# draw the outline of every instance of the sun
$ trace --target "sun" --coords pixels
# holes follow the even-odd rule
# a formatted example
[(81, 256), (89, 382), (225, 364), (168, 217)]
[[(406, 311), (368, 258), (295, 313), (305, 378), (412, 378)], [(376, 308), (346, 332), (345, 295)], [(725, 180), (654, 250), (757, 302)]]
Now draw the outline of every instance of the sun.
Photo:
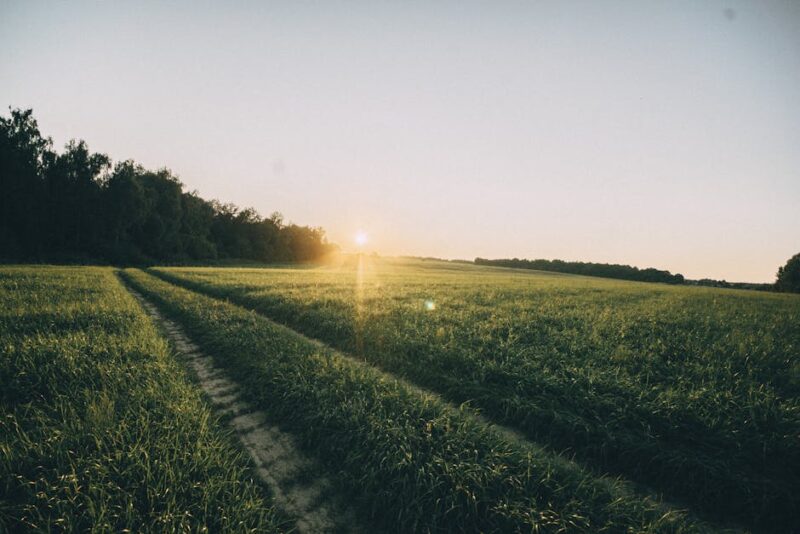
[(360, 230), (355, 234), (354, 241), (358, 247), (362, 247), (367, 244), (368, 240), (368, 236), (367, 235), (364, 231)]

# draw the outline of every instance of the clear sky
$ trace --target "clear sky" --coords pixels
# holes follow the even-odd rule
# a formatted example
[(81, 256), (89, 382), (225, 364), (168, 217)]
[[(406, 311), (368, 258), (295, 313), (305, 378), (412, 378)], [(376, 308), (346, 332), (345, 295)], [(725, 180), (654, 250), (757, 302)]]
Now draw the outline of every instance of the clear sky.
[(632, 2), (149, 2), (68, 3), (0, 0), (0, 105), (33, 109), (42, 129), (60, 146), (74, 136), (116, 160), (132, 158), (148, 167), (169, 167), (202, 196), (254, 207), (264, 215), (280, 210), (289, 221), (325, 227), (331, 240), (349, 249), (359, 229), (369, 236), (368, 246), (384, 254), (413, 254), (455, 258), (524, 257), (625, 263), (732, 281), (773, 281), (776, 268), (800, 250), (800, 2), (740, 1)]

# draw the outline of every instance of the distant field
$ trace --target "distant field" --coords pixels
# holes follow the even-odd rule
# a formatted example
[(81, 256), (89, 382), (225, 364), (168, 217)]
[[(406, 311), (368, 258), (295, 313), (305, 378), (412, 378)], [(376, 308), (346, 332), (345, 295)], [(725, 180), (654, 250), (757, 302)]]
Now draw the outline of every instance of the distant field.
[[(242, 396), (297, 438), (306, 454), (317, 459), (338, 489), (357, 505), (359, 517), (387, 531), (702, 532), (744, 527), (760, 532), (788, 532), (800, 522), (800, 296), (658, 285), (432, 261), (382, 259), (363, 256), (330, 268), (159, 268), (116, 272), (109, 268), (0, 267), (3, 391), (0, 395), (0, 527), (28, 522), (46, 529), (59, 528), (58, 517), (80, 527), (104, 520), (111, 527), (148, 528), (162, 520), (171, 530), (207, 524), (214, 530), (281, 529), (280, 516), (263, 489), (250, 483), (246, 465), (170, 355), (167, 345), (116, 276), (145, 296), (186, 331), (242, 388)], [(133, 457), (128, 469), (118, 473), (119, 459)]]
[(575, 457), (591, 469), (623, 476), (708, 516), (776, 530), (800, 523), (800, 361), (800, 300), (797, 296), (704, 288), (676, 287), (418, 260), (383, 260), (366, 257), (337, 269), (235, 269), (159, 268), (151, 271), (164, 279), (246, 307), (457, 402), (468, 402), (493, 420), (519, 430), (535, 442)]

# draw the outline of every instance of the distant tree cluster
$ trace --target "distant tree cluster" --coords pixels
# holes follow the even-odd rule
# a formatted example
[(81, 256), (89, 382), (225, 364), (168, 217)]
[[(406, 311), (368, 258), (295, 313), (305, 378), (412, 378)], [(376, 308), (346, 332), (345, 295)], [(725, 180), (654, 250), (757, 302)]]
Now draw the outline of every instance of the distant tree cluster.
[(686, 284), (691, 285), (732, 289), (743, 289), (763, 291), (774, 291), (776, 288), (774, 284), (766, 283), (753, 283), (731, 282), (724, 280), (719, 280), (704, 278), (705, 279), (693, 280), (686, 280)]
[(12, 110), (10, 118), (0, 117), (0, 259), (15, 261), (106, 261), (114, 263), (171, 262), (233, 258), (272, 262), (299, 262), (316, 260), (333, 251), (335, 246), (327, 243), (322, 229), (284, 223), (279, 213), (264, 219), (254, 210), (202, 199), (196, 193), (184, 191), (181, 182), (167, 169), (150, 171), (130, 160), (113, 164), (107, 155), (90, 153), (85, 141), (71, 141), (60, 154), (53, 150), (51, 139), (42, 137), (31, 110)]
[(627, 265), (583, 262), (568, 262), (560, 260), (551, 260), (539, 259), (531, 260), (512, 258), (514, 259), (498, 259), (492, 260), (480, 258), (475, 258), (475, 264), (538, 270), (628, 280), (648, 282), (658, 282), (672, 284), (684, 284), (684, 277), (680, 274), (673, 274), (668, 271), (660, 270), (652, 268), (640, 269), (636, 267)]
[(776, 287), (778, 291), (793, 292), (800, 293), (800, 252), (788, 260), (785, 266), (780, 267), (777, 274)]

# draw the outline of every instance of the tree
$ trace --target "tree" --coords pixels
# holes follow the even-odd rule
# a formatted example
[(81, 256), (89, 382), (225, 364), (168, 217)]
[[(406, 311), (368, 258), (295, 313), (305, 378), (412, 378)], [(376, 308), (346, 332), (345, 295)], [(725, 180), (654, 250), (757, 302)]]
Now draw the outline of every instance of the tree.
[(114, 261), (125, 262), (138, 261), (142, 259), (142, 252), (136, 248), (132, 241), (134, 230), (142, 225), (145, 216), (146, 204), (145, 192), (138, 178), (139, 169), (133, 161), (128, 160), (117, 164), (114, 171), (105, 183), (104, 194), (105, 199), (104, 230), (107, 235), (108, 256)]
[(47, 200), (47, 244), (50, 254), (90, 256), (96, 248), (100, 237), (97, 221), (100, 210), (100, 200), (101, 192), (100, 177), (110, 165), (110, 159), (105, 155), (91, 153), (84, 141), (73, 141), (67, 144), (62, 154), (48, 154), (46, 167), (43, 173)]
[(110, 173), (111, 161), (107, 156), (91, 152), (84, 141), (71, 141), (61, 154), (53, 151), (51, 139), (42, 137), (31, 110), (12, 110), (10, 118), (0, 117), (0, 259), (16, 261), (110, 261), (118, 263), (142, 263), (222, 258), (253, 259), (266, 262), (319, 260), (331, 249), (321, 229), (284, 224), (282, 216), (276, 212), (268, 219), (262, 218), (256, 210), (202, 199), (197, 194), (184, 192), (182, 183), (167, 168), (151, 171), (130, 160), (118, 162)]
[(184, 257), (191, 259), (212, 259), (217, 257), (217, 247), (210, 241), (210, 234), (214, 216), (214, 211), (210, 203), (199, 197), (195, 192), (182, 194), (182, 202), (181, 241), (183, 248), (182, 252)]
[(541, 259), (529, 260), (516, 258), (491, 260), (482, 258), (475, 258), (474, 263), (480, 265), (493, 265), (507, 267), (559, 272), (589, 276), (594, 276), (618, 279), (675, 284), (683, 284), (685, 280), (682, 274), (673, 274), (668, 271), (651, 268), (641, 269), (627, 265), (584, 262), (566, 262), (562, 260), (551, 260)]
[(776, 287), (779, 291), (794, 292), (800, 292), (800, 253), (796, 254), (788, 260), (785, 266), (779, 268), (777, 274)]
[(36, 259), (47, 250), (44, 241), (44, 217), (46, 207), (41, 202), (45, 194), (43, 171), (46, 163), (53, 155), (51, 151), (52, 143), (50, 139), (42, 137), (31, 110), (11, 110), (11, 118), (0, 117), (0, 255), (8, 258), (23, 259)]

